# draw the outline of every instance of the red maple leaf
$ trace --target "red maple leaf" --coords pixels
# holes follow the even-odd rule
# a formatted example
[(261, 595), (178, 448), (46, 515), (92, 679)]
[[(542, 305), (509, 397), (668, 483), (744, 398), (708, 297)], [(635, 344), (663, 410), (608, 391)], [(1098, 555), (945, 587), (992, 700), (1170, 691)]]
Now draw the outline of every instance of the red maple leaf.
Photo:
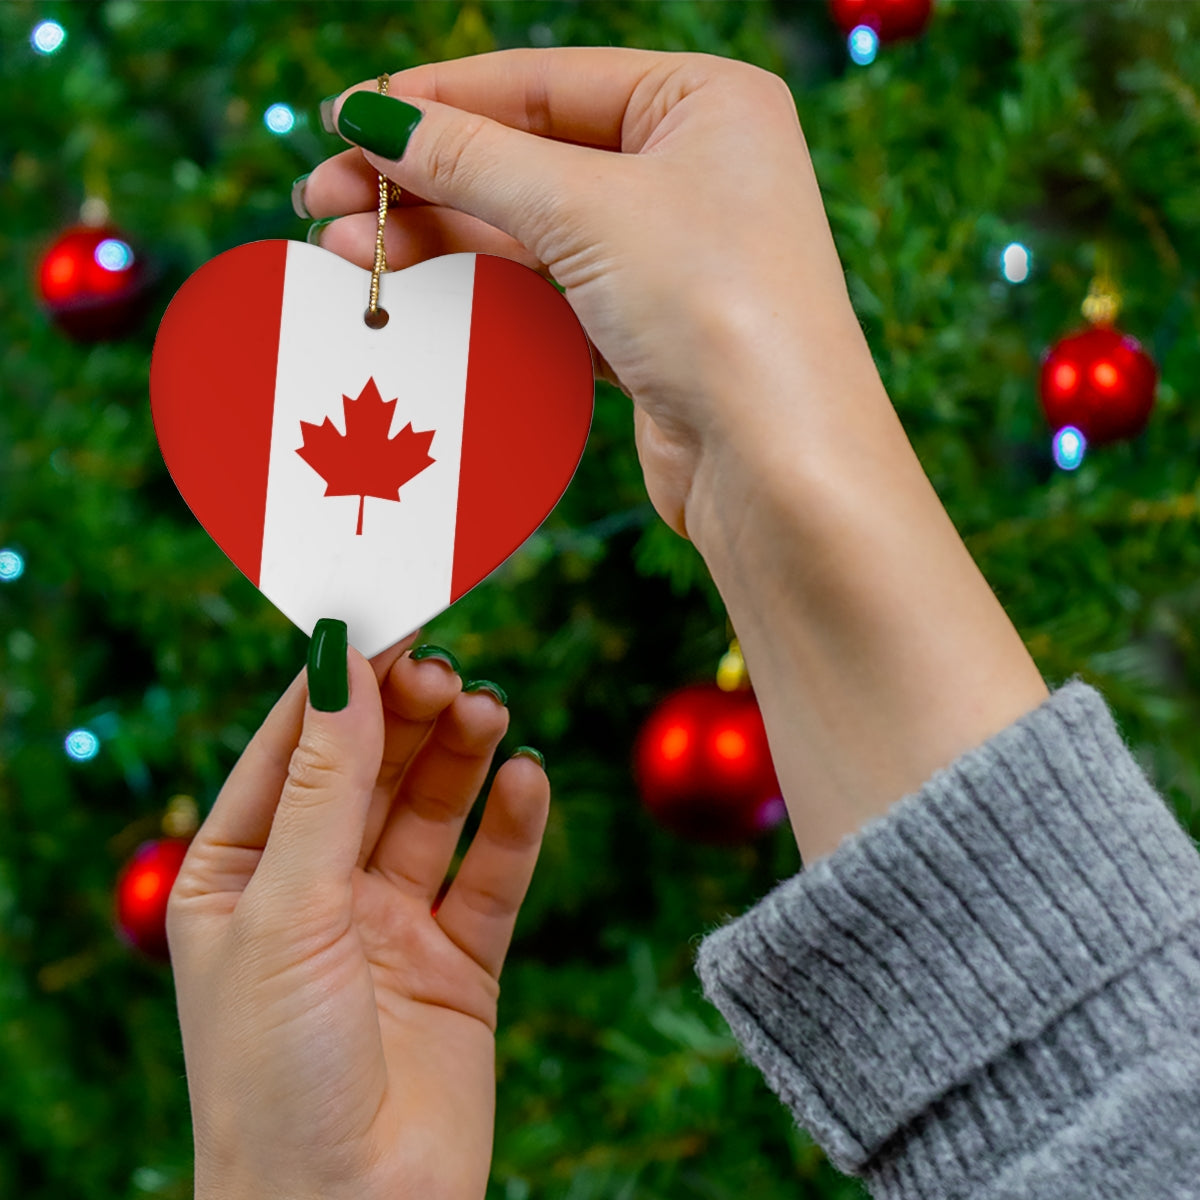
[(414, 432), (411, 422), (393, 437), (388, 436), (396, 400), (383, 401), (374, 381), (371, 377), (357, 399), (343, 398), (346, 433), (341, 435), (328, 416), (320, 426), (302, 420), (303, 445), (295, 452), (320, 474), (327, 484), (325, 496), (360, 495), (356, 535), (362, 535), (363, 513), (366, 495), (398, 502), (400, 487), (435, 461), (427, 453), (435, 431)]

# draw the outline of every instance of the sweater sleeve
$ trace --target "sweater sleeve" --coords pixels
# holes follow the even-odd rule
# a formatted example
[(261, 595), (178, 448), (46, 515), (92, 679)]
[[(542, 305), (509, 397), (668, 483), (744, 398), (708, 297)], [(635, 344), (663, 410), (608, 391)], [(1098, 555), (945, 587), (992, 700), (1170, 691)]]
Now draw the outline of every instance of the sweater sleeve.
[(726, 1018), (745, 1055), (841, 1170), (863, 1176), (878, 1200), (1078, 1200), (1200, 1197), (1200, 854), (1128, 751), (1102, 694), (1075, 678), (1033, 711), (959, 759), (815, 864), (780, 884), (748, 912), (706, 935), (695, 963), (706, 996)]

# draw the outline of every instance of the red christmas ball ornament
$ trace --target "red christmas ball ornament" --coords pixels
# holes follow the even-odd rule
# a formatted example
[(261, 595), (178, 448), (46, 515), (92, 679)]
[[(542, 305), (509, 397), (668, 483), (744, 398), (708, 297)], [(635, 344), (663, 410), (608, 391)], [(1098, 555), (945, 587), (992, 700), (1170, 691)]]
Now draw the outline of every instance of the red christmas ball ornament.
[(781, 823), (786, 813), (771, 758), (761, 714), (751, 690), (726, 691), (713, 684), (697, 684), (678, 690), (661, 703), (644, 724), (635, 746), (634, 771), (644, 805), (660, 824), (690, 840), (716, 845), (751, 840)]
[(79, 341), (95, 341), (116, 338), (130, 331), (144, 313), (149, 292), (146, 265), (121, 233), (112, 227), (83, 225), (67, 230), (49, 247), (38, 267), (37, 285), (41, 300), (60, 329)]
[(832, 18), (844, 34), (849, 36), (855, 28), (865, 25), (873, 29), (882, 44), (920, 35), (925, 28), (932, 12), (933, 0), (829, 0), (829, 7)]
[(169, 952), (166, 934), (166, 912), (168, 899), (189, 846), (191, 838), (169, 838), (142, 843), (120, 873), (115, 890), (115, 923), (117, 931), (124, 941), (140, 950), (149, 957), (169, 962)]
[(1157, 367), (1136, 339), (1106, 325), (1096, 325), (1060, 339), (1044, 356), (1040, 374), (1040, 401), (1048, 423), (1055, 432), (1068, 425), (1079, 429), (1091, 446), (1134, 437), (1143, 431), (1153, 408), (1157, 381)]

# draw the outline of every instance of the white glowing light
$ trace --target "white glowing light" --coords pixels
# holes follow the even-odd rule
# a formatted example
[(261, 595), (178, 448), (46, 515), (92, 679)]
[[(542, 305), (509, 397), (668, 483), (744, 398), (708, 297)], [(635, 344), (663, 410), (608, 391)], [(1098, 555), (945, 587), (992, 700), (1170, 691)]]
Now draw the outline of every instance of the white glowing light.
[(1074, 470), (1080, 466), (1087, 448), (1086, 439), (1080, 430), (1073, 426), (1068, 425), (1059, 430), (1054, 436), (1053, 445), (1053, 453), (1056, 464), (1063, 470)]
[(67, 737), (64, 744), (67, 755), (75, 761), (88, 761), (95, 757), (101, 747), (98, 737), (88, 729), (81, 728), (72, 731)]
[(867, 25), (859, 25), (853, 29), (848, 38), (848, 49), (852, 61), (859, 65), (868, 65), (875, 60), (879, 46), (879, 38), (874, 29)]
[(15, 550), (7, 548), (0, 550), (0, 582), (12, 582), (19, 578), (24, 572), (25, 564), (22, 556)]
[(51, 20), (46, 20), (39, 23), (33, 30), (30, 38), (31, 44), (38, 53), (45, 55), (51, 55), (61, 48), (66, 38), (65, 30), (58, 22)]
[(110, 238), (100, 242), (94, 253), (95, 262), (104, 269), (113, 272), (125, 270), (132, 265), (134, 258), (133, 252), (130, 246), (122, 240)]
[(1024, 282), (1030, 274), (1032, 263), (1032, 255), (1026, 247), (1019, 243), (1013, 242), (1004, 249), (1001, 256), (1001, 272), (1007, 281), (1014, 284)]
[(289, 133), (295, 125), (295, 114), (287, 104), (277, 103), (271, 105), (264, 114), (264, 123), (273, 134), (282, 135)]

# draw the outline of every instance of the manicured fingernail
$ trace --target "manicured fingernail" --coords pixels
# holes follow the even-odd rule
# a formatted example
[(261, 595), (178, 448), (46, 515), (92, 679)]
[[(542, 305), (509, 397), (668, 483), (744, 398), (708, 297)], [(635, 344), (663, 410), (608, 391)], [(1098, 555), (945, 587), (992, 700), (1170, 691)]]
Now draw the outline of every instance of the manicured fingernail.
[(309, 172), (297, 178), (293, 183), (291, 191), (291, 201), (293, 209), (297, 216), (305, 220), (312, 220), (312, 214), (308, 211), (305, 201), (305, 186), (309, 177)]
[(544, 757), (541, 752), (534, 748), (529, 746), (519, 746), (513, 753), (512, 757), (527, 757), (535, 761), (538, 765), (544, 769), (545, 762)]
[(419, 109), (400, 100), (367, 91), (356, 91), (346, 98), (337, 119), (337, 130), (343, 137), (369, 151), (391, 160), (397, 160), (402, 157), (410, 137), (423, 115)]
[(310, 700), (315, 709), (326, 712), (340, 711), (346, 707), (348, 698), (347, 623), (340, 620), (323, 618), (318, 621), (313, 632), (308, 653), (307, 676)]
[(324, 227), (338, 218), (328, 218), (316, 221), (310, 225), (306, 235), (306, 241), (310, 244), (320, 247), (320, 242)]
[(489, 693), (503, 706), (507, 706), (508, 697), (504, 689), (494, 682), (486, 680), (477, 680), (466, 683), (463, 687), (463, 692), (470, 693), (485, 691)]
[(456, 673), (461, 673), (461, 667), (455, 656), (448, 650), (434, 645), (428, 644), (417, 647), (410, 651), (410, 658), (417, 661), (429, 659), (434, 659), (445, 662)]
[(319, 106), (319, 113), (322, 126), (326, 132), (331, 134), (336, 133), (333, 115), (333, 108), (340, 92), (322, 99)]

